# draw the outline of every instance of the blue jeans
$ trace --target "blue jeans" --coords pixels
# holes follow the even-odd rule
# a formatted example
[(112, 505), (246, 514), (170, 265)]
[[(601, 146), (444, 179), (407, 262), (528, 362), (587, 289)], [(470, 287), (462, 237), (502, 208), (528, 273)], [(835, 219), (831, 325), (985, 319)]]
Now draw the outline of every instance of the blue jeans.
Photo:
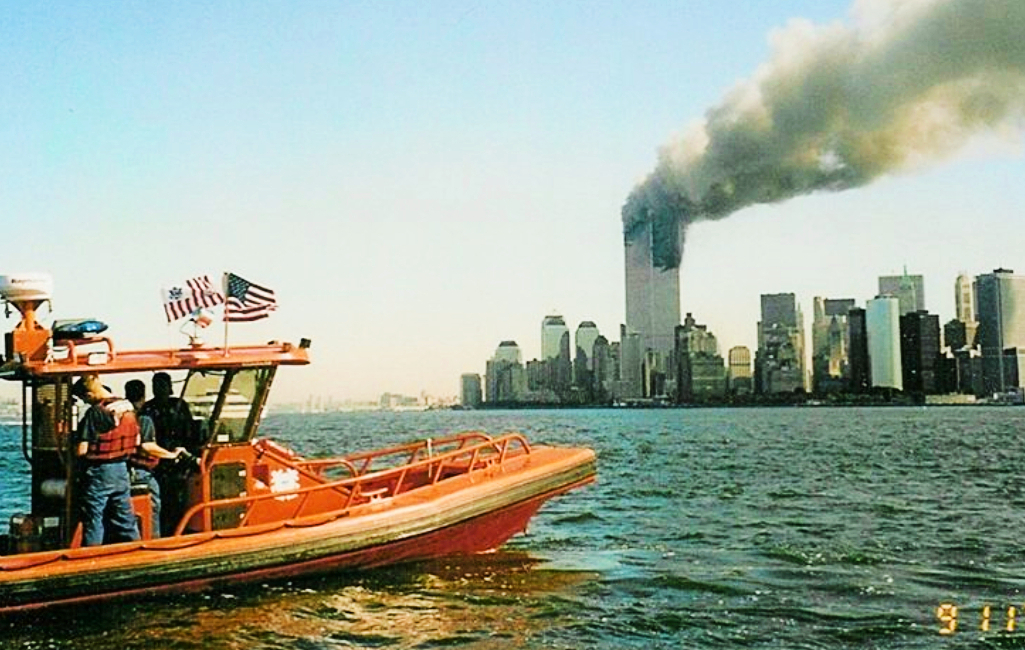
[(148, 487), (150, 496), (152, 516), (151, 525), (152, 538), (157, 538), (161, 537), (160, 519), (161, 507), (161, 496), (159, 484), (154, 474), (147, 469), (139, 467), (133, 467), (131, 470), (132, 481), (136, 484), (144, 484)]
[(94, 546), (109, 542), (132, 541), (139, 540), (140, 536), (130, 496), (130, 480), (126, 462), (105, 463), (88, 464), (85, 468), (82, 477), (80, 501), (81, 515), (83, 527), (83, 546)]

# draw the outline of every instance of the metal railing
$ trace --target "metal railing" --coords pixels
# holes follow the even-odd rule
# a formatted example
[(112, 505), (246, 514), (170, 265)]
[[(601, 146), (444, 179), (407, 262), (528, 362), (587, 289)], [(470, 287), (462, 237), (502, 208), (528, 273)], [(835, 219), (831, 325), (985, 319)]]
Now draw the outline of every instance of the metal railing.
[[(245, 510), (236, 528), (280, 526), (304, 518), (315, 518), (326, 521), (343, 516), (353, 507), (399, 494), (413, 487), (436, 484), (442, 480), (499, 466), (509, 458), (531, 454), (530, 445), (521, 433), (509, 433), (493, 438), (477, 431), (435, 440), (429, 439), (404, 445), (331, 459), (304, 460), (281, 458), (284, 462), (319, 476), (331, 468), (342, 467), (354, 474), (345, 478), (294, 490), (221, 499), (197, 504), (187, 510), (174, 532), (175, 536), (183, 534), (189, 522), (218, 508), (244, 506)], [(262, 524), (249, 524), (255, 504), (274, 499), (280, 503), (298, 497), (290, 514)], [(309, 513), (303, 512), (312, 496), (333, 491), (346, 499), (341, 507)], [(372, 469), (373, 463), (395, 456), (406, 456), (405, 461), (383, 469)], [(421, 483), (410, 483), (410, 478), (422, 475), (427, 479)]]

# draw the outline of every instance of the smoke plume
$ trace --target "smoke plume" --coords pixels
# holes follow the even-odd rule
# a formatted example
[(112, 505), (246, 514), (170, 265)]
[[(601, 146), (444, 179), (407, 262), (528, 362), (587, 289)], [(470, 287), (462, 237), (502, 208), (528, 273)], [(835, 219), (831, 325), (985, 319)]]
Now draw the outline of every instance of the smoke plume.
[(740, 83), (679, 138), (661, 148), (655, 170), (631, 192), (622, 209), (625, 240), (629, 241), (650, 226), (655, 264), (665, 269), (679, 266), (686, 226), (697, 221), (722, 218), (749, 205), (775, 202), (821, 190), (842, 190), (861, 186), (884, 174), (951, 154), (980, 130), (1019, 133), (1025, 110), (1025, 0), (863, 0), (855, 3), (849, 24), (816, 25), (797, 19), (770, 35), (771, 58), (748, 79)]

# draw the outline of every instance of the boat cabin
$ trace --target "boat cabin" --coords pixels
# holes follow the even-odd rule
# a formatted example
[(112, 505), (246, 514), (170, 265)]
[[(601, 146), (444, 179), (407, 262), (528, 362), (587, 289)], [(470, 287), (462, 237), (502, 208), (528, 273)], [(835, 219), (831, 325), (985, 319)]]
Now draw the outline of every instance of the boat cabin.
[[(164, 536), (237, 527), (245, 516), (250, 525), (282, 515), (274, 499), (260, 500), (258, 509), (245, 499), (250, 495), (294, 490), (322, 480), (312, 474), (305, 476), (288, 462), (292, 454), (268, 441), (255, 442), (260, 421), (278, 365), (307, 365), (309, 341), (219, 348), (193, 343), (181, 349), (119, 351), (99, 320), (57, 321), (50, 329), (37, 322), (37, 311), (49, 298), (48, 278), (42, 275), (0, 276), (0, 298), (21, 312), (21, 322), (6, 336), (0, 379), (21, 383), (22, 400), (21, 432), (23, 453), (31, 474), (30, 512), (13, 516), (6, 546), (0, 543), (0, 554), (75, 547), (81, 544), (75, 497), (76, 458), (70, 441), (86, 405), (72, 395), (72, 384), (82, 375), (96, 373), (119, 396), (126, 381), (141, 378), (149, 387), (152, 374), (159, 371), (170, 373), (193, 417), (192, 443), (186, 447), (195, 461), (181, 469), (183, 495), (164, 495), (165, 502), (173, 498), (184, 505), (181, 519)], [(143, 539), (149, 539), (154, 529), (147, 487), (133, 484), (133, 503)], [(218, 507), (203, 507), (211, 501), (228, 502)]]

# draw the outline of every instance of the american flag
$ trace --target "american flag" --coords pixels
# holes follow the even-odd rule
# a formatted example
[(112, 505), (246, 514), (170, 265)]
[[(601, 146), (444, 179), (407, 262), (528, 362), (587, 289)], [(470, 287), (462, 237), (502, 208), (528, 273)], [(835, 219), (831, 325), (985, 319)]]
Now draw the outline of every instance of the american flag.
[(250, 282), (232, 273), (227, 273), (225, 282), (227, 298), (225, 302), (224, 320), (230, 322), (252, 321), (264, 318), (277, 308), (277, 304), (274, 292), (269, 289)]
[(168, 322), (182, 318), (201, 308), (214, 306), (224, 302), (224, 296), (211, 282), (208, 276), (198, 276), (187, 281), (181, 285), (177, 285), (163, 291), (164, 307)]

